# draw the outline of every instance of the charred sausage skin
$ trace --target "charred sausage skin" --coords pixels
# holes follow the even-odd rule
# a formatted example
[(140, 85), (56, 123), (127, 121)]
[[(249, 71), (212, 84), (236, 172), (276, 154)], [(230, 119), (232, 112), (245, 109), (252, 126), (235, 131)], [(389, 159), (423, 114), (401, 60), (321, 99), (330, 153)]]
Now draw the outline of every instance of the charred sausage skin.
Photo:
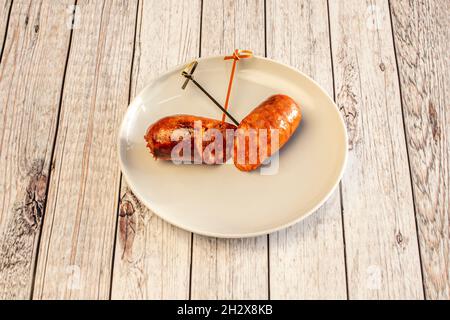
[[(251, 171), (256, 169), (269, 157), (282, 148), (284, 144), (288, 141), (300, 124), (302, 117), (301, 111), (299, 106), (293, 99), (286, 95), (278, 94), (270, 97), (259, 105), (249, 114), (244, 118), (238, 127), (238, 132), (235, 138), (234, 145), (234, 163), (237, 168), (242, 171)], [(257, 157), (256, 162), (249, 159), (250, 141), (257, 143)], [(271, 149), (271, 129), (277, 129), (279, 134), (278, 137), (278, 148)], [(245, 140), (239, 138), (239, 133), (248, 134), (251, 129), (258, 130), (258, 140), (251, 140), (247, 134)], [(267, 129), (267, 146), (266, 148), (259, 143), (259, 129)], [(240, 154), (245, 155), (245, 159), (242, 155), (239, 159), (239, 149), (243, 147), (243, 143), (246, 149)]]
[[(181, 141), (179, 140), (173, 141), (173, 134), (178, 130), (184, 130), (184, 132), (190, 136), (185, 139), (191, 139), (191, 161), (194, 161), (194, 155), (196, 150), (202, 153), (208, 145), (214, 141), (214, 138), (208, 141), (202, 141), (201, 145), (195, 144), (194, 137), (194, 125), (196, 121), (201, 121), (201, 134), (203, 138), (206, 131), (210, 129), (216, 129), (222, 134), (223, 140), (223, 150), (226, 150), (226, 130), (230, 129), (234, 131), (236, 126), (222, 121), (208, 118), (189, 115), (176, 115), (163, 118), (153, 124), (148, 128), (144, 138), (146, 140), (148, 149), (155, 159), (168, 160), (172, 160), (172, 149)], [(223, 154), (223, 163), (231, 156), (232, 144)], [(215, 159), (209, 159), (208, 165), (215, 161)]]

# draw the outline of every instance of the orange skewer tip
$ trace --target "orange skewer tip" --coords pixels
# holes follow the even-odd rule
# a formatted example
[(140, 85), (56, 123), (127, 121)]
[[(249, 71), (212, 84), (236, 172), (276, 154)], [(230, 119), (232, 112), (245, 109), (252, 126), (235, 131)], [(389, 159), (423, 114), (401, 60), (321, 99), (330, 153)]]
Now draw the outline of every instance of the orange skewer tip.
[(249, 58), (253, 56), (253, 52), (250, 50), (235, 49), (235, 50), (232, 55), (224, 57), (224, 60), (231, 60), (231, 59), (235, 60), (239, 60), (243, 58)]
[[(250, 50), (245, 50), (235, 49), (232, 55), (230, 56), (226, 56), (225, 55), (224, 60), (233, 60), (233, 63), (228, 87), (227, 92), (225, 104), (225, 110), (228, 110), (228, 106), (231, 93), (232, 86), (236, 67), (236, 64), (240, 59), (249, 58), (253, 56), (253, 52)], [(223, 113), (222, 118), (222, 123), (225, 119), (225, 113)]]

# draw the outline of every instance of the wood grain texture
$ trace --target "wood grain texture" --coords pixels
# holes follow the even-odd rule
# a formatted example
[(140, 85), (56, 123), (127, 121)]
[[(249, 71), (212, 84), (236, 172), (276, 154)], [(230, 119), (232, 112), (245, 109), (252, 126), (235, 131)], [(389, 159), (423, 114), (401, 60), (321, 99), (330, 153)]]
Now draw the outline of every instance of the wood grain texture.
[(420, 263), (404, 132), (398, 81), (389, 14), (388, 2), (383, 0), (371, 1), (352, 0), (354, 1), (329, 1), (329, 7), (336, 94), (338, 105), (347, 122), (351, 149), (347, 169), (342, 183), (346, 252), (347, 256), (349, 298), (354, 299), (362, 298), (393, 299), (423, 299)]
[(394, 34), (401, 84), (406, 133), (409, 151), (420, 243), (426, 298), (450, 300), (450, 149), (450, 65), (449, 61), (450, 45), (450, 1), (391, 1)]
[[(324, 206), (307, 219), (294, 226), (270, 235), (270, 285), (271, 299), (346, 299), (346, 285), (344, 249), (339, 189), (334, 194)], [(268, 57), (295, 67), (302, 71), (314, 79), (333, 97), (333, 81), (329, 35), (327, 0), (313, 1), (292, 1), (288, 0), (280, 1), (267, 1), (266, 17), (267, 25), (267, 53)]]
[[(139, 202), (128, 187), (124, 179), (122, 179), (119, 219), (112, 290), (112, 299), (187, 299), (189, 295), (189, 275), (191, 256), (191, 233), (179, 229), (163, 221)], [(199, 49), (201, 0), (183, 1), (140, 1), (138, 28), (132, 84), (132, 92), (134, 97), (153, 79), (168, 69), (198, 56)]]
[(1, 61), (1, 55), (3, 48), (4, 43), (6, 39), (7, 30), (8, 26), (8, 19), (10, 15), (12, 0), (1, 0), (0, 3), (0, 63)]
[(16, 0), (12, 9), (7, 37), (0, 67), (0, 242), (0, 299), (25, 299), (30, 297), (36, 252), (44, 210), (52, 149), (56, 128), (57, 115), (64, 72), (64, 68), (69, 46), (70, 31), (65, 26), (67, 15), (65, 10), (70, 1), (64, 1), (54, 4), (50, 1), (36, 1)]
[(34, 299), (109, 299), (120, 172), (116, 151), (117, 130), (128, 102), (137, 7), (137, 1), (106, 0), (102, 1), (79, 0), (77, 4), (79, 12), (76, 16), (75, 26), (68, 63), (62, 102), (60, 119), (50, 182), (48, 202), (43, 228), (35, 284)]
[[(192, 276), (191, 299), (268, 299), (268, 278), (267, 235), (248, 239), (218, 239), (201, 236), (193, 234)], [(260, 0), (254, 1), (204, 1), (203, 5), (202, 28), (202, 44), (201, 52), (203, 56), (222, 54), (227, 55), (231, 54), (235, 48), (253, 50), (255, 54), (264, 56), (265, 50), (264, 25), (264, 1)]]
[[(232, 1), (80, 0), (71, 43), (72, 0), (0, 0), (0, 147), (0, 299), (54, 298), (121, 299), (236, 299), (347, 298), (371, 298), (388, 299), (409, 298), (450, 299), (450, 157), (449, 153), (450, 115), (449, 71), (450, 1), (366, 0), (236, 0)], [(173, 66), (196, 57), (231, 53), (236, 47), (248, 49), (298, 68), (313, 78), (331, 95), (335, 89), (337, 103), (346, 121), (351, 149), (342, 187), (342, 204), (337, 190), (321, 209), (299, 224), (270, 235), (249, 239), (226, 240), (193, 235), (168, 224), (140, 204), (120, 175), (116, 152), (116, 134), (130, 97), (136, 96), (151, 80)]]

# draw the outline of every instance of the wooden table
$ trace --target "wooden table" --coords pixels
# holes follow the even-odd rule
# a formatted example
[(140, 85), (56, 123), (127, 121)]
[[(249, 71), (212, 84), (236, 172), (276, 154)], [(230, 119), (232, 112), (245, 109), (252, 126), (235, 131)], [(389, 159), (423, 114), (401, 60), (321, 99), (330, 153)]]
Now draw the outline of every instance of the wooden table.
[[(450, 299), (450, 161), (449, 152), (450, 130), (450, 2), (446, 0), (366, 0), (297, 0), (176, 1), (136, 0), (0, 0), (0, 298), (41, 299), (123, 299), (199, 299), (269, 299), (299, 298), (374, 299)], [(251, 49), (256, 53), (292, 65), (314, 78), (336, 101), (347, 124), (350, 148), (349, 162), (340, 187), (326, 204), (311, 217), (283, 231), (255, 238), (232, 240), (209, 238), (183, 231), (164, 222), (140, 204), (128, 187), (119, 170), (116, 148), (118, 127), (130, 100), (153, 78), (171, 67), (196, 57), (231, 53), (234, 48)]]

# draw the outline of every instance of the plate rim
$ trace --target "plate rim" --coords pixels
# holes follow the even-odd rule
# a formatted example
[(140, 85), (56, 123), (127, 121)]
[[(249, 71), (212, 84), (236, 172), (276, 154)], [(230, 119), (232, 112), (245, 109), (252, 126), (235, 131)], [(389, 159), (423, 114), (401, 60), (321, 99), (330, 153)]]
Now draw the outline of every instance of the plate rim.
[[(198, 230), (180, 224), (159, 214), (153, 209), (151, 204), (146, 200), (136, 191), (126, 170), (121, 155), (121, 133), (124, 131), (125, 121), (128, 117), (132, 106), (141, 94), (154, 84), (163, 76), (171, 73), (186, 66), (186, 62), (170, 68), (154, 77), (148, 84), (144, 86), (128, 105), (126, 111), (122, 117), (121, 125), (119, 127), (117, 138), (117, 145), (118, 159), (121, 172), (134, 196), (141, 202), (154, 214), (163, 220), (172, 225), (186, 231), (204, 236), (228, 239), (250, 238), (264, 235), (268, 235), (290, 227), (309, 217), (321, 207), (332, 195), (341, 181), (348, 161), (348, 134), (346, 125), (342, 115), (338, 107), (335, 102), (323, 88), (313, 79), (298, 69), (285, 63), (265, 57), (253, 54), (252, 59), (258, 59), (263, 60), (280, 65), (300, 74), (316, 86), (326, 97), (334, 107), (334, 111), (338, 114), (339, 121), (343, 128), (345, 148), (343, 162), (336, 180), (326, 195), (312, 208), (302, 215), (291, 221), (282, 224), (276, 227), (254, 232), (242, 233), (219, 233), (202, 230)], [(223, 58), (225, 55), (214, 55), (206, 57), (192, 58), (200, 63), (202, 61)]]

